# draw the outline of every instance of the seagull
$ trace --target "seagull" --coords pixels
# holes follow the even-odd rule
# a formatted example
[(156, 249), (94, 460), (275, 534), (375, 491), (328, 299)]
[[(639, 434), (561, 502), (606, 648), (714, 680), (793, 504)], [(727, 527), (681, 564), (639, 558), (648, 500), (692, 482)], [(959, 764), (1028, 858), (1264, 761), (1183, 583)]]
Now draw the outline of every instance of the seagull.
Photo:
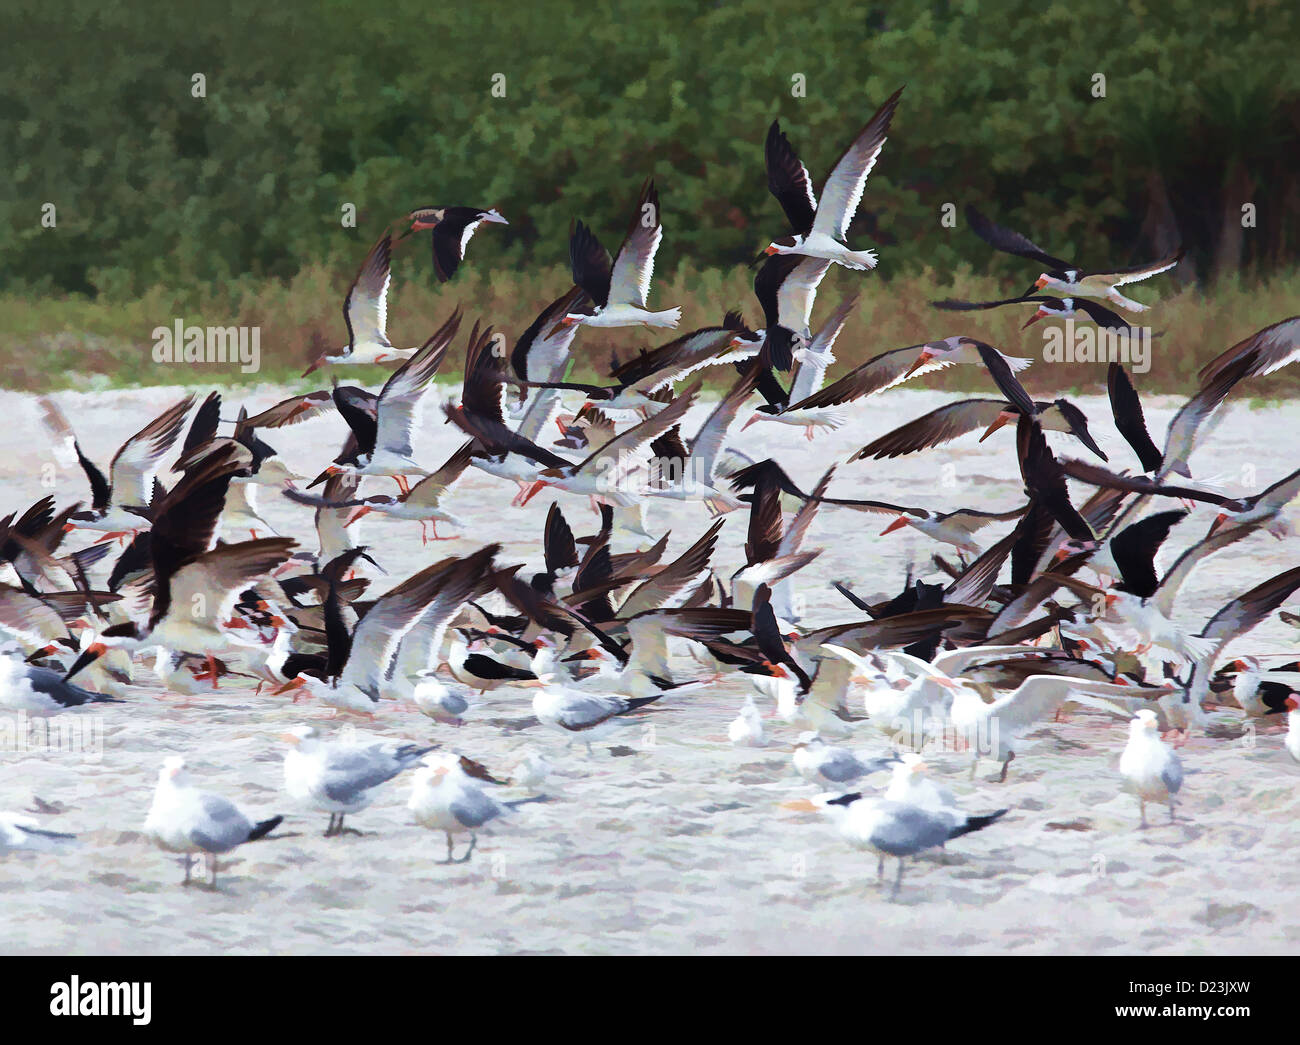
[(431, 474), (413, 461), (411, 440), (417, 423), (420, 404), (430, 380), (437, 370), (460, 324), (461, 315), (458, 309), (443, 326), (428, 339), (423, 346), (389, 377), (378, 397), (373, 415), (359, 406), (337, 387), (334, 391), (335, 404), (356, 439), (356, 449), (347, 459), (330, 465), (310, 486), (339, 473), (393, 477), (403, 494), (409, 494), (408, 475), (426, 476)]
[(1285, 702), (1288, 720), (1288, 730), (1285, 740), (1285, 748), (1294, 761), (1300, 762), (1300, 700), (1293, 693)]
[(785, 212), (793, 234), (773, 240), (763, 252), (769, 255), (794, 254), (823, 259), (857, 270), (875, 268), (876, 258), (874, 251), (853, 251), (847, 247), (846, 237), (862, 196), (867, 179), (878, 159), (903, 89), (899, 88), (881, 106), (840, 156), (823, 183), (820, 203), (813, 191), (809, 174), (776, 121), (770, 126), (765, 146), (765, 158), (770, 190)]
[(88, 479), (92, 495), (92, 506), (90, 510), (73, 512), (64, 525), (66, 530), (81, 529), (105, 532), (103, 541), (126, 537), (146, 527), (147, 510), (155, 498), (156, 474), (160, 460), (167, 454), (179, 436), (186, 416), (193, 403), (193, 396), (188, 396), (161, 413), (122, 444), (112, 459), (108, 478), (85, 456), (65, 416), (53, 401), (47, 398), (40, 400), (44, 422), (62, 448), (70, 447)]
[(541, 689), (533, 697), (533, 712), (541, 723), (568, 736), (568, 747), (576, 740), (582, 740), (585, 744), (588, 754), (592, 755), (592, 743), (635, 723), (624, 716), (659, 699), (662, 694), (633, 698), (610, 694), (597, 694), (584, 692), (560, 684), (552, 677), (543, 677)]
[(465, 713), (470, 709), (467, 693), (453, 691), (433, 675), (425, 675), (418, 680), (413, 687), (410, 696), (411, 701), (421, 713), (441, 724), (458, 726), (463, 725)]
[(1120, 270), (1088, 272), (1074, 264), (1051, 255), (1021, 234), (990, 221), (973, 206), (966, 206), (966, 216), (973, 232), (996, 250), (1038, 262), (1048, 267), (1033, 284), (1035, 289), (1047, 289), (1063, 297), (1092, 298), (1106, 299), (1129, 311), (1146, 312), (1149, 307), (1124, 296), (1117, 287), (1144, 280), (1174, 268), (1182, 259), (1185, 253), (1181, 248), (1170, 256), (1148, 264)]
[(736, 718), (728, 725), (728, 739), (733, 746), (754, 747), (765, 747), (766, 741), (761, 715), (754, 703), (752, 694), (748, 694)]
[(66, 674), (24, 662), (21, 657), (7, 654), (0, 654), (0, 708), (21, 712), (36, 717), (50, 717), (75, 709), (103, 703), (123, 703), (123, 701), (81, 688), (67, 681), (70, 672)]
[(525, 752), (512, 774), (511, 783), (526, 789), (531, 793), (536, 793), (538, 789), (552, 774), (554, 767), (541, 753), (530, 749)]
[(381, 742), (362, 744), (323, 741), (316, 727), (296, 726), (280, 736), (288, 746), (284, 761), (285, 787), (290, 796), (331, 815), (324, 837), (360, 832), (344, 827), (344, 818), (371, 805), (382, 785), (417, 763), (434, 748), (405, 744), (391, 751)]
[(252, 821), (225, 797), (191, 786), (183, 757), (171, 756), (164, 760), (153, 801), (143, 827), (144, 833), (165, 851), (185, 854), (185, 885), (190, 885), (193, 855), (204, 853), (210, 877), (208, 886), (216, 888), (217, 857), (245, 843), (262, 839), (283, 821), (279, 815), (262, 821)]
[(1168, 802), (1171, 823), (1175, 818), (1175, 797), (1183, 783), (1183, 771), (1180, 760), (1171, 747), (1161, 740), (1158, 733), (1158, 716), (1153, 710), (1143, 709), (1130, 721), (1129, 738), (1119, 762), (1119, 770), (1129, 788), (1139, 796), (1142, 829), (1148, 827), (1145, 810), (1148, 801)]
[(398, 241), (423, 230), (431, 229), (432, 254), (435, 271), (440, 282), (446, 282), (452, 278), (464, 257), (469, 242), (481, 223), (509, 224), (496, 209), (483, 209), (465, 206), (425, 207), (414, 210), (407, 215), (408, 229), (399, 236)]
[(343, 305), (343, 315), (348, 332), (348, 344), (334, 353), (324, 353), (311, 363), (303, 373), (305, 377), (326, 364), (371, 364), (408, 359), (416, 353), (416, 348), (395, 348), (387, 337), (387, 297), (391, 282), (390, 267), (392, 242), (391, 233), (386, 232), (371, 248), (350, 287)]
[(608, 253), (588, 227), (579, 221), (570, 237), (570, 258), (573, 282), (584, 290), (593, 303), (592, 311), (568, 313), (559, 321), (561, 325), (583, 324), (594, 327), (642, 326), (675, 328), (682, 317), (680, 307), (655, 312), (648, 309), (647, 302), (656, 254), (663, 236), (659, 198), (653, 179), (647, 179), (642, 189), (633, 219), (617, 256), (612, 262)]
[[(476, 846), (478, 829), (524, 804), (547, 800), (543, 795), (503, 802), (485, 793), (476, 780), (502, 783), (490, 776), (482, 766), (462, 756), (444, 753), (426, 756), (423, 766), (414, 773), (412, 790), (407, 806), (418, 825), (445, 832), (448, 856), (438, 863), (468, 863)], [(453, 858), (454, 837), (466, 833), (470, 835), (469, 846), (460, 858)]]
[(785, 808), (821, 812), (831, 820), (851, 845), (878, 854), (878, 879), (883, 878), (885, 855), (898, 858), (898, 869), (890, 899), (896, 899), (900, 888), (905, 859), (969, 833), (983, 829), (1003, 817), (1009, 810), (1004, 809), (985, 815), (965, 815), (947, 811), (937, 812), (924, 806), (878, 798), (867, 798), (858, 792), (841, 794), (824, 794), (783, 804)]
[(959, 738), (974, 754), (970, 773), (973, 778), (980, 758), (987, 757), (1003, 763), (998, 782), (1005, 782), (1010, 763), (1016, 756), (1016, 748), (1020, 737), (1057, 710), (1067, 701), (1122, 715), (1124, 710), (1103, 698), (1110, 696), (1136, 697), (1158, 696), (1174, 691), (1174, 686), (1144, 688), (1056, 675), (1034, 675), (1026, 679), (1013, 691), (986, 704), (978, 690), (965, 686), (955, 688), (949, 713), (952, 724)]
[(75, 835), (42, 829), (37, 820), (31, 817), (11, 812), (0, 812), (0, 856), (17, 851), (53, 851), (70, 846), (76, 839)]
[(794, 747), (793, 762), (796, 771), (807, 780), (834, 785), (848, 785), (864, 777), (887, 768), (897, 760), (891, 755), (864, 759), (848, 749), (829, 745), (815, 732), (801, 733)]

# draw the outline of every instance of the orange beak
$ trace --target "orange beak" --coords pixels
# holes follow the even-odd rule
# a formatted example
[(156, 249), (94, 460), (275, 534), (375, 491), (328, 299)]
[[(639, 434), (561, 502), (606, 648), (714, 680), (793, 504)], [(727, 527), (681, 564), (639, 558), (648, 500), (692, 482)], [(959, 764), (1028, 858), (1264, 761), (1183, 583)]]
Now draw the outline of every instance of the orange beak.
[(306, 685), (301, 678), (296, 677), (272, 691), (271, 695), (276, 696), (283, 695), (302, 688)]
[(74, 531), (77, 528), (75, 523), (68, 522), (63, 525), (62, 529), (65, 533)]
[(768, 256), (774, 255), (778, 252), (776, 247), (770, 244), (764, 249), (763, 253)]
[(746, 429), (761, 419), (761, 415), (756, 412), (742, 427), (742, 431)]
[(520, 502), (521, 506), (525, 505), (538, 493), (544, 488), (550, 484), (542, 480), (539, 480), (534, 482)]
[(923, 350), (904, 375), (904, 380), (918, 369), (927, 363), (934, 357), (934, 353), (927, 350)]
[(1227, 514), (1219, 514), (1212, 523), (1207, 536), (1213, 536), (1228, 518)]
[(979, 442), (983, 442), (996, 431), (1002, 427), (1018, 419), (1018, 415), (1009, 411), (1003, 411), (986, 430), (980, 438)]
[(881, 532), (880, 536), (884, 536), (890, 533), (900, 529), (908, 525), (910, 521), (907, 516), (901, 514)]
[(1047, 278), (1041, 275), (1036, 281), (1034, 285), (1035, 289), (1040, 289), (1044, 288), (1047, 284)]
[(1040, 308), (1035, 314), (1028, 319), (1022, 327), (1022, 330), (1041, 319), (1045, 318), (1050, 314)]
[(311, 363), (301, 376), (306, 377), (325, 364), (325, 356), (323, 355)]
[(371, 506), (367, 505), (358, 508), (348, 519), (345, 523), (345, 527), (351, 526), (364, 516), (372, 511)]

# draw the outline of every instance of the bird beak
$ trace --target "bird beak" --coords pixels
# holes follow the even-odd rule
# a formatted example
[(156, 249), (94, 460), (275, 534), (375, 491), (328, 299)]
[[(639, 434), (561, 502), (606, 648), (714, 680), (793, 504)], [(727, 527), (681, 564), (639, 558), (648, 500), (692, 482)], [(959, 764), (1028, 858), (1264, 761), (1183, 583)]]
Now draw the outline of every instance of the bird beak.
[(800, 799), (781, 803), (781, 808), (789, 810), (805, 812), (815, 812), (819, 809), (814, 803), (807, 799)]
[(934, 354), (927, 350), (923, 350), (904, 375), (904, 379), (911, 376), (912, 373), (931, 360)]
[(85, 667), (102, 656), (108, 651), (106, 645), (100, 642), (92, 642), (73, 663), (63, 677), (69, 679)]
[(996, 431), (1002, 427), (1018, 419), (1018, 415), (1009, 411), (1003, 411), (986, 430), (980, 438), (978, 442), (983, 442)]
[(310, 364), (301, 376), (306, 377), (325, 364), (325, 356), (322, 355)]
[(278, 736), (281, 740), (288, 744), (296, 746), (300, 743), (300, 738), (293, 734), (289, 733), (283, 733)]
[(1035, 289), (1041, 289), (1045, 287), (1047, 283), (1047, 278), (1041, 276), (1036, 280), (1034, 285)]
[(1022, 330), (1041, 319), (1044, 318), (1050, 314), (1041, 309), (1040, 308), (1036, 313), (1029, 318), (1022, 326)]
[(757, 411), (742, 427), (742, 431), (746, 429), (761, 419), (761, 415)]
[(1212, 536), (1216, 533), (1227, 519), (1228, 515), (1225, 513), (1221, 513), (1216, 517), (1211, 526), (1207, 535), (1207, 537)]
[(484, 217), (483, 221), (494, 223), (499, 223), (505, 225), (510, 223), (494, 209), (488, 212)]
[(301, 678), (294, 678), (271, 692), (271, 696), (279, 696), (304, 688), (305, 684)]
[(777, 246), (770, 244), (764, 249), (763, 254), (767, 256), (775, 255), (778, 251)]
[(75, 523), (68, 522), (64, 524), (62, 528), (64, 533), (72, 532), (77, 528)]
[(522, 499), (520, 503), (521, 506), (525, 505), (538, 493), (549, 484), (542, 480), (538, 480), (532, 484), (527, 493)]
[(909, 521), (908, 517), (901, 514), (881, 532), (880, 536), (884, 536), (908, 525)]
[(372, 511), (371, 506), (367, 505), (358, 508), (347, 520), (344, 524), (345, 528), (350, 526), (355, 523), (364, 516)]

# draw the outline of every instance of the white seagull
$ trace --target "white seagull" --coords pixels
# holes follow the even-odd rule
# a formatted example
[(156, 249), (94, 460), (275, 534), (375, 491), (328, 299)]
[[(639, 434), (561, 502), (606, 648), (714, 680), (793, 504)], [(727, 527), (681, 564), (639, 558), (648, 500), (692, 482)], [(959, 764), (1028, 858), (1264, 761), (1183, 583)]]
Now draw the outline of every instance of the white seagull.
[(182, 756), (170, 756), (164, 760), (152, 804), (143, 827), (144, 831), (163, 851), (185, 854), (185, 884), (190, 885), (193, 855), (203, 853), (210, 876), (209, 886), (216, 887), (217, 858), (244, 843), (261, 839), (281, 823), (283, 817), (277, 816), (261, 821), (252, 821), (231, 802), (222, 796), (191, 786)]
[(1183, 777), (1181, 762), (1171, 747), (1161, 740), (1158, 733), (1158, 717), (1154, 711), (1143, 709), (1131, 720), (1129, 739), (1119, 762), (1119, 769), (1129, 788), (1139, 796), (1142, 829), (1147, 827), (1145, 808), (1148, 801), (1168, 802), (1171, 822), (1175, 819), (1175, 796), (1181, 788)]

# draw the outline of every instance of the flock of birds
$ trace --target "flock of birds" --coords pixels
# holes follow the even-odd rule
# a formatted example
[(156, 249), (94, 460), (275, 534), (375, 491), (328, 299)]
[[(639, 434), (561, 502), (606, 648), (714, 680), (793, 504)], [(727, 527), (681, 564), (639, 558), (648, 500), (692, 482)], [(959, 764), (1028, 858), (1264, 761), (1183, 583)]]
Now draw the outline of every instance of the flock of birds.
[[(341, 716), (379, 717), (390, 700), (416, 708), (444, 727), (470, 722), (479, 695), (505, 686), (525, 692), (538, 723), (587, 748), (728, 675), (751, 689), (727, 734), (734, 745), (762, 745), (774, 718), (799, 730), (793, 767), (825, 792), (791, 805), (822, 810), (851, 842), (883, 857), (903, 859), (995, 823), (1007, 810), (972, 815), (925, 773), (926, 723), (939, 724), (973, 760), (997, 759), (1003, 781), (1025, 733), (1073, 706), (1132, 719), (1119, 771), (1142, 801), (1174, 805), (1183, 775), (1175, 746), (1204, 723), (1207, 704), (1237, 704), (1249, 717), (1291, 714), (1287, 750), (1300, 759), (1300, 665), (1221, 660), (1225, 646), (1280, 609), (1300, 584), (1300, 566), (1253, 585), (1192, 634), (1172, 622), (1175, 599), (1200, 562), (1259, 531), (1287, 535), (1281, 512), (1300, 490), (1300, 470), (1252, 496), (1233, 498), (1191, 478), (1189, 463), (1199, 438), (1240, 381), (1271, 374), (1300, 355), (1300, 316), (1259, 331), (1215, 358), (1157, 446), (1128, 372), (1112, 362), (1107, 381), (1115, 426), (1134, 452), (1137, 470), (1115, 469), (1053, 451), (1044, 432), (1062, 433), (1105, 463), (1083, 411), (1067, 400), (1033, 401), (1015, 376), (1031, 362), (962, 335), (883, 352), (828, 382), (834, 344), (857, 299), (839, 302), (815, 333), (810, 326), (818, 285), (832, 264), (869, 271), (875, 253), (851, 248), (846, 237), (902, 93), (888, 98), (839, 157), (816, 195), (806, 169), (776, 122), (765, 140), (767, 180), (791, 227), (754, 261), (764, 327), (750, 330), (739, 312), (612, 365), (598, 382), (571, 381), (574, 340), (584, 326), (676, 327), (681, 310), (648, 307), (653, 264), (663, 233), (655, 184), (648, 180), (614, 259), (582, 222), (570, 234), (573, 286), (513, 341), (476, 322), (469, 335), (461, 390), (441, 407), (465, 441), (445, 462), (417, 461), (413, 440), (429, 386), (463, 325), (459, 309), (420, 347), (393, 347), (385, 330), (393, 247), (429, 229), (437, 278), (452, 279), (478, 226), (506, 221), (495, 210), (433, 206), (414, 211), (371, 248), (343, 304), (349, 344), (309, 368), (399, 363), (378, 393), (343, 383), (223, 420), (220, 394), (185, 398), (154, 417), (117, 449), (106, 476), (52, 400), (40, 401), (55, 451), (85, 470), (91, 503), (58, 506), (50, 495), (0, 520), (0, 709), (40, 716), (128, 703), (144, 657), (164, 690), (193, 697), (247, 677), (281, 699), (314, 700)], [(800, 427), (808, 437), (850, 423), (852, 404), (955, 363), (983, 367), (995, 395), (947, 404), (863, 446), (850, 461), (916, 454), (969, 433), (1012, 425), (1025, 500), (1014, 512), (910, 506), (830, 495), (836, 465), (804, 481), (739, 434), (760, 421)], [(534, 749), (506, 779), (446, 745), (358, 743), (305, 725), (284, 734), (286, 792), (327, 817), (333, 837), (393, 779), (413, 768), (409, 808), (413, 821), (445, 836), (448, 861), (470, 859), (480, 829), (541, 794), (552, 764)], [(875, 514), (936, 541), (938, 583), (908, 576), (894, 596), (866, 599), (839, 583), (848, 622), (814, 626), (799, 617), (795, 583), (821, 550), (807, 546), (810, 526), (821, 511)], [(556, 496), (533, 565), (504, 561), (498, 542), (436, 560), (381, 593), (383, 542), (357, 543), (357, 521), (367, 514), (420, 526), (423, 541), (472, 540), (444, 501), (470, 467), (499, 479), (521, 505), (548, 488)], [(946, 310), (1034, 305), (1030, 319), (1074, 314), (1113, 328), (1128, 324), (1100, 302), (1140, 311), (1118, 288), (1171, 269), (1182, 254), (1128, 270), (1086, 271), (970, 210), (969, 227), (991, 246), (1044, 268), (1024, 294), (992, 302), (936, 302)], [(259, 820), (191, 782), (181, 756), (165, 760), (144, 828), (163, 850), (183, 854), (186, 883), (200, 855), (215, 886), (218, 856), (273, 833), (281, 817)], [(267, 441), (277, 428), (338, 415), (347, 433), (338, 455), (304, 486)], [(711, 520), (687, 550), (666, 563), (667, 536), (647, 533), (645, 507), (659, 499), (701, 503)], [(318, 550), (278, 533), (258, 514), (257, 490), (275, 491), (313, 513)], [(1203, 504), (1215, 512), (1207, 533), (1161, 575), (1153, 562), (1164, 539)], [(0, 815), (0, 851), (71, 843), (23, 814)], [(692, 434), (682, 431), (707, 367), (735, 379)], [(713, 561), (719, 533), (733, 511), (748, 519), (743, 564)], [(873, 754), (835, 745), (858, 730), (890, 740)], [(589, 534), (569, 522), (584, 497), (597, 514)], [(98, 539), (70, 553), (61, 543), (72, 533)], [(496, 798), (503, 785), (527, 788), (527, 798)], [(614, 552), (615, 538), (632, 536), (637, 550)], [(1092, 490), (1077, 505), (1066, 479)], [(888, 776), (883, 792), (865, 790), (875, 773)], [(733, 424), (756, 396), (745, 426)]]

